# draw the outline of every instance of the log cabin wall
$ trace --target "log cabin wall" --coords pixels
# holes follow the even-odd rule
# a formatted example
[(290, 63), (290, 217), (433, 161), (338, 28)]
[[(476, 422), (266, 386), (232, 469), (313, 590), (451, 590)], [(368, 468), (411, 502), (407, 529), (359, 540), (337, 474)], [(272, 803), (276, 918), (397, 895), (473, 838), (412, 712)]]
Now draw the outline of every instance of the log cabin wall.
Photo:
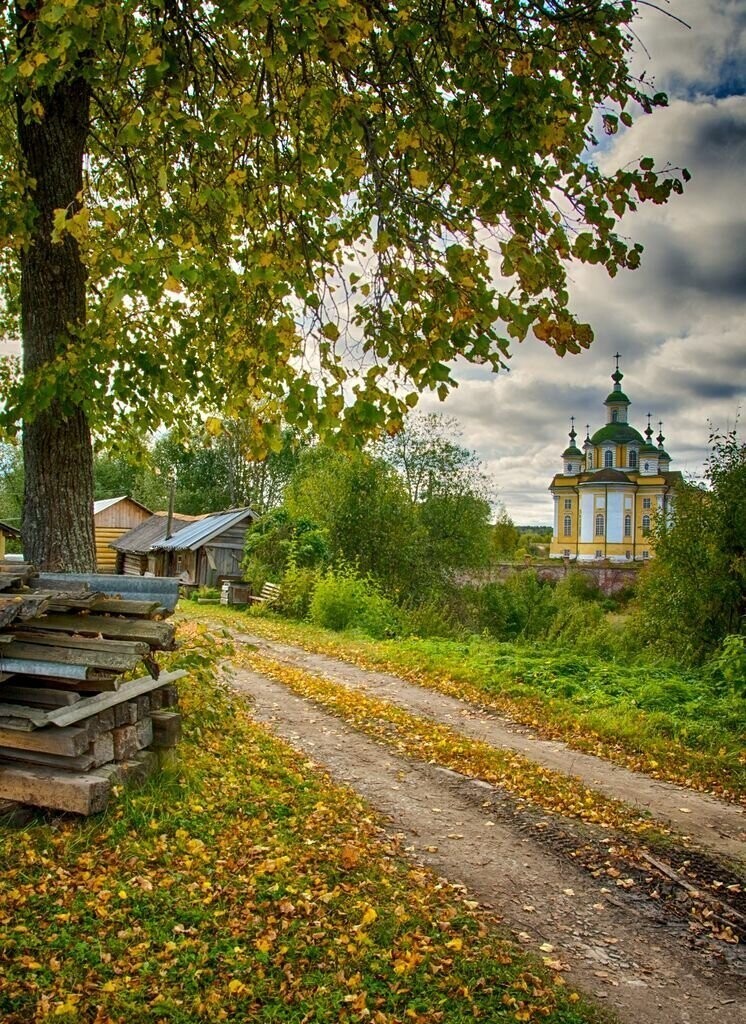
[(109, 545), (115, 540), (150, 518), (151, 512), (135, 501), (126, 497), (96, 512), (94, 503), (94, 520), (97, 572), (115, 573), (117, 569), (117, 552)]

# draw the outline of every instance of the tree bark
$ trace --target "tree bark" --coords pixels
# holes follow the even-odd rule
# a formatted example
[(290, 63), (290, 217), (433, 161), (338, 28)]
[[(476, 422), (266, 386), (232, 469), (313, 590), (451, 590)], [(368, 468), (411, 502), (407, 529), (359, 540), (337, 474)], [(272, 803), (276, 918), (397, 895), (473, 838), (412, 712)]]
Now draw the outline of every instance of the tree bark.
[[(18, 136), (26, 171), (36, 182), (33, 193), (36, 211), (31, 241), (21, 256), (21, 301), (24, 374), (35, 373), (70, 348), (76, 331), (86, 323), (86, 272), (77, 241), (68, 233), (57, 243), (52, 241), (54, 210), (65, 209), (70, 215), (79, 210), (83, 179), (83, 159), (89, 131), (90, 89), (82, 77), (62, 81), (38, 96), (44, 108), (44, 117), (28, 121), (18, 101)], [(93, 519), (93, 458), (89, 422), (83, 407), (64, 405), (55, 398), (50, 406), (23, 424), (25, 479), (22, 531), (25, 559), (48, 570), (91, 571), (96, 570)]]

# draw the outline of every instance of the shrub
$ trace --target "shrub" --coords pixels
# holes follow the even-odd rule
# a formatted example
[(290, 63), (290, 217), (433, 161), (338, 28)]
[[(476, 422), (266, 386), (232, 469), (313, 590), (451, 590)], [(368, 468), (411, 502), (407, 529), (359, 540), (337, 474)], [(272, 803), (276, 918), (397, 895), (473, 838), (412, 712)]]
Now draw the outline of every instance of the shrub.
[(720, 650), (711, 661), (709, 667), (709, 675), (713, 682), (728, 687), (741, 696), (746, 697), (746, 636), (742, 635), (731, 634), (724, 638)]
[(393, 603), (385, 597), (370, 578), (359, 576), (352, 568), (328, 572), (317, 581), (310, 603), (309, 614), (311, 621), (317, 625), (338, 631), (356, 628), (375, 638), (398, 635), (401, 628), (400, 613)]
[(438, 637), (456, 639), (463, 633), (463, 627), (452, 614), (450, 606), (444, 597), (437, 598), (433, 597), (424, 602), (406, 607), (402, 612), (403, 620), (403, 630), (406, 634), (422, 638), (429, 638)]
[(283, 614), (295, 619), (304, 619), (308, 617), (314, 592), (320, 578), (319, 570), (315, 568), (301, 568), (292, 562), (282, 580), (279, 600), (277, 606), (278, 610)]

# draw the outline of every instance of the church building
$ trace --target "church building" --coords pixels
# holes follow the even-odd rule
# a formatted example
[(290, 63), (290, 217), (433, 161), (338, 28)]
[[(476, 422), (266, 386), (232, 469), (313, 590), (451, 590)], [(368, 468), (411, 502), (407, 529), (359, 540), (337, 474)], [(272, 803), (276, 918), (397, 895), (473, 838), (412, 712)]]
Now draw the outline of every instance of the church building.
[(650, 412), (644, 438), (628, 421), (629, 399), (621, 388), (622, 375), (617, 354), (613, 389), (606, 399), (606, 423), (591, 436), (588, 426), (582, 451), (577, 447), (573, 416), (571, 420), (570, 444), (562, 454), (562, 472), (555, 476), (550, 486), (554, 504), (553, 533), (549, 556), (582, 561), (605, 559), (616, 562), (641, 561), (654, 557), (650, 534), (651, 522), (656, 515), (666, 515), (672, 506), (674, 490), (683, 477), (679, 471), (670, 471), (670, 458), (663, 446), (662, 422), (654, 445)]

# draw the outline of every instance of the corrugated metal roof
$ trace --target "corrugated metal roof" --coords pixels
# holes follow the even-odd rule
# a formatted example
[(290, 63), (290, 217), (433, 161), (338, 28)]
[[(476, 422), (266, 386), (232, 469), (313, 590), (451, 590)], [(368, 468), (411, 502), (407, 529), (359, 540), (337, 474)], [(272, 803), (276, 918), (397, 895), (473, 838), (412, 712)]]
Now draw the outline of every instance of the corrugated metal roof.
[(151, 510), (147, 508), (140, 502), (126, 495), (107, 499), (100, 499), (93, 502), (93, 513), (94, 517), (105, 510), (123, 501), (129, 501), (150, 514)]
[(257, 515), (249, 508), (242, 508), (214, 514), (191, 524), (179, 532), (177, 536), (156, 543), (151, 546), (155, 550), (196, 550), (233, 526), (239, 523), (246, 518), (256, 519)]
[[(154, 544), (165, 539), (167, 520), (167, 513), (158, 513), (112, 542), (108, 545), (118, 551), (135, 554), (147, 554), (152, 548)], [(184, 517), (174, 514), (172, 524), (172, 535), (176, 534), (194, 521), (194, 517)]]
[(105, 499), (94, 500), (93, 507), (94, 516), (120, 502), (126, 499), (126, 495), (120, 497)]

